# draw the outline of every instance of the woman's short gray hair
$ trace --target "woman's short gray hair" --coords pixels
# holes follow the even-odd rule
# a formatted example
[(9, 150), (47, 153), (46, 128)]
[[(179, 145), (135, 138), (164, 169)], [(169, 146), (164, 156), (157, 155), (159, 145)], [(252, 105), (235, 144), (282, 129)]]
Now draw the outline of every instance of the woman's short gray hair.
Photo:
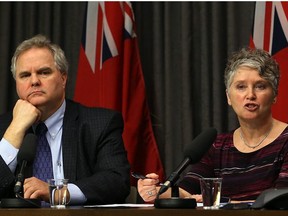
[(68, 73), (68, 62), (66, 58), (63, 50), (56, 44), (51, 43), (51, 41), (45, 36), (40, 34), (22, 42), (16, 49), (11, 61), (11, 71), (13, 75), (14, 79), (16, 75), (16, 64), (19, 56), (24, 52), (30, 49), (35, 47), (38, 48), (48, 48), (51, 52), (53, 56), (55, 63), (57, 69), (62, 73)]
[(273, 90), (274, 96), (277, 96), (280, 77), (279, 65), (271, 56), (269, 53), (261, 49), (244, 48), (239, 51), (232, 54), (227, 63), (225, 71), (224, 80), (226, 88), (228, 90), (232, 82), (234, 76), (239, 67), (244, 66), (254, 69), (258, 71), (260, 76), (271, 84)]

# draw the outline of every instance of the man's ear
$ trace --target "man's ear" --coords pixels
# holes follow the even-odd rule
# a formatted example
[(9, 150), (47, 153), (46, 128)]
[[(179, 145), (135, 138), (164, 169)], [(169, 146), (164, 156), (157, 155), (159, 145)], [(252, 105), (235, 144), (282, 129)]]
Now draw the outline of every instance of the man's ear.
[(63, 85), (62, 83), (64, 90), (65, 88), (67, 83), (68, 75), (66, 72), (65, 73), (61, 73), (62, 81), (63, 79)]

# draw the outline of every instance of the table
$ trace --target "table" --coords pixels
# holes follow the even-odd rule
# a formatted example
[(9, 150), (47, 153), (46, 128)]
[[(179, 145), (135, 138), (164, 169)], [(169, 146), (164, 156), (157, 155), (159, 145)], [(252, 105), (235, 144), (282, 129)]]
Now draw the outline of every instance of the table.
[(191, 216), (195, 215), (196, 216), (288, 216), (288, 211), (282, 210), (204, 210), (200, 208), (194, 209), (155, 209), (154, 207), (140, 208), (94, 208), (72, 207), (68, 207), (65, 209), (37, 208), (16, 208), (12, 209), (6, 208), (0, 208), (0, 216), (131, 216)]

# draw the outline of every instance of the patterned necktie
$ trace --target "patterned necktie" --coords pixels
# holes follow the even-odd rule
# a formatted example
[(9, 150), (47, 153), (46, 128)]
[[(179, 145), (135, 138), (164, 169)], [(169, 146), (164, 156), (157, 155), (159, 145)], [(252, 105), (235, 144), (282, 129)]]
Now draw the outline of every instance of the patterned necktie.
[(33, 176), (46, 182), (48, 178), (53, 178), (53, 174), (52, 157), (50, 147), (46, 137), (46, 133), (48, 130), (45, 124), (43, 123), (39, 123), (36, 128), (37, 141), (37, 145), (36, 154), (33, 165)]

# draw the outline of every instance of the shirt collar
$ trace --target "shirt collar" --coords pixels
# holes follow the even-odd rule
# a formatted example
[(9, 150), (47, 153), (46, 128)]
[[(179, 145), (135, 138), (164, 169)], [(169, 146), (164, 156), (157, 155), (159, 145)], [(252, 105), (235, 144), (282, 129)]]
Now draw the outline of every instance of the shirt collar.
[(66, 106), (66, 101), (64, 100), (62, 104), (58, 110), (45, 121), (46, 127), (47, 125), (48, 131), (49, 133), (53, 140), (62, 128), (64, 115)]

